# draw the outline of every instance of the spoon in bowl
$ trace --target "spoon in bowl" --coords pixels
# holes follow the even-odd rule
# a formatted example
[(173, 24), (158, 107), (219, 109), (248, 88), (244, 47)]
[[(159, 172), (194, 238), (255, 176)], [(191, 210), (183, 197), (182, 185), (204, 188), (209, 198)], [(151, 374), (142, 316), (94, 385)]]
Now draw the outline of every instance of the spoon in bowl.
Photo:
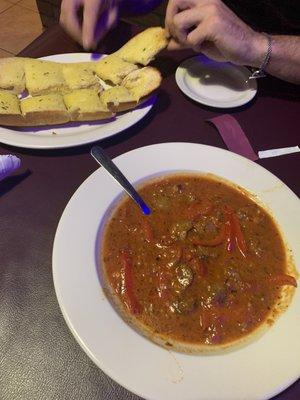
[(117, 181), (123, 188), (126, 192), (136, 203), (140, 208), (145, 215), (149, 215), (151, 212), (150, 208), (147, 205), (128, 180), (113, 162), (106, 154), (103, 149), (99, 146), (93, 146), (91, 150), (91, 154), (94, 159)]

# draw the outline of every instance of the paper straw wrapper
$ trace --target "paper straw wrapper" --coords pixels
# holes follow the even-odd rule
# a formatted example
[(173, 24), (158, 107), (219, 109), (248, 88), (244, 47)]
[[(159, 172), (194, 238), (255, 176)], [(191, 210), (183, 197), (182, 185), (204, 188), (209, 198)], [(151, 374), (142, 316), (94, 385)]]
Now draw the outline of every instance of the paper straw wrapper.
[(299, 146), (295, 146), (291, 147), (281, 148), (276, 149), (272, 149), (263, 151), (259, 151), (258, 154), (260, 159), (265, 158), (275, 157), (283, 155), (290, 154), (298, 152), (300, 152), (300, 150)]

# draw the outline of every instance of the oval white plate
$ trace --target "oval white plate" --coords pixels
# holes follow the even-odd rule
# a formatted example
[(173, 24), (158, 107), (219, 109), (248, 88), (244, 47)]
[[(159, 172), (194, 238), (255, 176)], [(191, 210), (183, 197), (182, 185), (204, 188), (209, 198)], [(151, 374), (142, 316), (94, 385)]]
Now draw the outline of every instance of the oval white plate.
[[(119, 133), (132, 126), (145, 117), (152, 107), (156, 99), (156, 95), (152, 97), (135, 109), (121, 114), (117, 115), (115, 119), (108, 122), (97, 121), (91, 122), (69, 123), (63, 126), (31, 127), (27, 128), (5, 127), (0, 126), (0, 142), (6, 144), (18, 147), (40, 149), (54, 149), (72, 147), (86, 144), (105, 139)], [(72, 62), (92, 61), (92, 54), (86, 53), (69, 53), (44, 57), (41, 59), (52, 61), (65, 63)]]
[(250, 72), (246, 67), (238, 66), (228, 63), (215, 62), (202, 55), (198, 55), (182, 62), (176, 71), (175, 78), (180, 89), (189, 97), (199, 103), (213, 107), (222, 108), (231, 108), (241, 106), (247, 103), (253, 99), (257, 92), (257, 84), (255, 79), (248, 80)]
[[(56, 293), (62, 312), (71, 331), (83, 349), (102, 370), (127, 389), (147, 399), (158, 400), (259, 400), (269, 398), (280, 392), (296, 380), (300, 374), (300, 290), (298, 289), (288, 310), (267, 333), (256, 341), (238, 350), (221, 355), (191, 356), (168, 351), (154, 344), (138, 334), (125, 323), (114, 310), (103, 294), (97, 272), (97, 265), (100, 227), (106, 212), (112, 202), (121, 192), (120, 186), (100, 167), (79, 188), (69, 202), (58, 225), (53, 248), (53, 274)], [(117, 157), (114, 161), (132, 183), (145, 177), (164, 172), (183, 170), (210, 172), (230, 180), (256, 194), (271, 210), (279, 223), (296, 260), (300, 260), (299, 228), (300, 224), (300, 207), (298, 197), (277, 178), (259, 165), (226, 150), (198, 144), (180, 143), (165, 143), (140, 148)]]

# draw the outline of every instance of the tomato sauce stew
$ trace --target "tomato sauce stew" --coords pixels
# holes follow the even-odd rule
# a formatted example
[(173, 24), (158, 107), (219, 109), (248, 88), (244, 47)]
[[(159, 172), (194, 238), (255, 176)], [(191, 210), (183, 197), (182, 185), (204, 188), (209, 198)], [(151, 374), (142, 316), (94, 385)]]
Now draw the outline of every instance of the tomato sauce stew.
[(152, 210), (151, 216), (144, 216), (129, 197), (121, 201), (113, 212), (105, 228), (101, 249), (103, 264), (108, 283), (128, 314), (136, 318), (151, 331), (181, 342), (212, 345), (229, 343), (249, 334), (267, 320), (273, 307), (279, 302), (281, 287), (287, 285), (298, 286), (295, 278), (287, 273), (287, 256), (282, 238), (271, 216), (241, 189), (209, 175), (205, 176), (191, 173), (166, 176), (149, 182), (140, 187), (139, 192)]

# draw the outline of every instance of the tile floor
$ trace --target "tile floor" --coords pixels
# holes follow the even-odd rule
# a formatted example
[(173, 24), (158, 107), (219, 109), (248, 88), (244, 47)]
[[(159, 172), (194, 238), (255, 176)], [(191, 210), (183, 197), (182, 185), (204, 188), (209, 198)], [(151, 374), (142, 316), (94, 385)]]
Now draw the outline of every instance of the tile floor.
[(42, 33), (43, 29), (40, 17), (35, 0), (0, 0), (0, 57), (8, 57), (18, 53)]

